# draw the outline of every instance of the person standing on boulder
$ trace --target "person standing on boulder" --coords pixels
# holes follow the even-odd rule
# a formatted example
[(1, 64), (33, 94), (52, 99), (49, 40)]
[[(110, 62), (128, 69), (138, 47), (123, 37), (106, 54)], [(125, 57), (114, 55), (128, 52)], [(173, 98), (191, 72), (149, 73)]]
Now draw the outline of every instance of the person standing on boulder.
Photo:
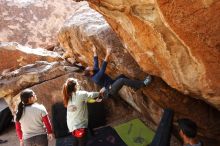
[(88, 118), (87, 101), (91, 99), (96, 99), (96, 102), (100, 102), (101, 100), (100, 98), (99, 100), (100, 93), (98, 92), (91, 92), (83, 91), (79, 90), (79, 85), (77, 80), (73, 78), (69, 78), (65, 83), (63, 86), (63, 99), (64, 105), (67, 109), (67, 124), (68, 128), (75, 140), (74, 141), (73, 146), (85, 146), (87, 141), (86, 138), (88, 131)]
[(16, 123), (16, 130), (18, 137), (20, 141), (20, 146), (32, 146), (36, 145), (41, 146), (48, 146), (48, 139), (51, 140), (53, 139), (52, 132), (51, 123), (50, 123), (46, 109), (43, 105), (37, 103), (37, 98), (34, 92), (30, 89), (26, 89), (20, 93), (20, 97), (21, 101), (18, 106), (18, 108), (15, 119)]
[(110, 55), (111, 53), (111, 48), (109, 47), (107, 47), (106, 55), (104, 61), (103, 61), (101, 69), (99, 67), (98, 58), (96, 50), (96, 46), (95, 48), (94, 44), (92, 49), (94, 54), (94, 66), (92, 67), (87, 67), (84, 72), (84, 75), (87, 76), (91, 77), (94, 83), (95, 83), (101, 87), (103, 88), (99, 91), (103, 93), (104, 98), (108, 98), (114, 96), (116, 96), (119, 90), (125, 85), (137, 90), (138, 89), (142, 87), (146, 86), (150, 84), (152, 80), (152, 76), (150, 75), (149, 75), (144, 79), (146, 80), (132, 80), (123, 75), (121, 75), (117, 77), (114, 80), (105, 73)]

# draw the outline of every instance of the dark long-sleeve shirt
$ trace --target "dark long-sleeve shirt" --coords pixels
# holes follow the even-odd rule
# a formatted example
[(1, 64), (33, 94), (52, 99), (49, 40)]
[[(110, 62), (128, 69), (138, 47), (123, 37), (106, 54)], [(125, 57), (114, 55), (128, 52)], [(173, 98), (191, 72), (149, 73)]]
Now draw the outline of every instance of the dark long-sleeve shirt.
[(105, 73), (107, 65), (107, 62), (105, 61), (103, 61), (101, 69), (99, 69), (98, 58), (97, 56), (94, 56), (94, 68), (93, 66), (94, 71), (94, 75), (92, 76), (92, 80), (98, 85), (102, 87), (104, 87), (109, 88), (109, 86), (115, 81), (113, 80), (106, 74)]

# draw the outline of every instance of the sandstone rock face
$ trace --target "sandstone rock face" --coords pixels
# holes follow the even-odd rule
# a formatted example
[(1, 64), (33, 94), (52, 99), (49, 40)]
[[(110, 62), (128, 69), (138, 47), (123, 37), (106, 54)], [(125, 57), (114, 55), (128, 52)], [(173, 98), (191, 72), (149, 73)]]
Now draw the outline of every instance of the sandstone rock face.
[(51, 62), (61, 60), (61, 56), (58, 53), (38, 48), (39, 49), (31, 49), (31, 48), (20, 45), (18, 43), (0, 42), (0, 60), (1, 64), (0, 69), (0, 73), (4, 71), (5, 70), (13, 70), (22, 66), (29, 64), (35, 63), (35, 61), (40, 61), (38, 60)]
[[(91, 49), (91, 45), (96, 45), (99, 58), (99, 62), (100, 66), (105, 55), (105, 48), (110, 47), (115, 48), (112, 50), (114, 54), (112, 56), (108, 66), (107, 71), (114, 78), (121, 74), (125, 74), (129, 77), (132, 77), (138, 79), (143, 79), (145, 74), (146, 73), (142, 72), (138, 65), (122, 45), (119, 39), (109, 26), (102, 16), (95, 11), (89, 8), (88, 4), (84, 2), (78, 4), (78, 7), (74, 13), (74, 15), (67, 20), (64, 25), (59, 32), (58, 37), (60, 44), (62, 48), (66, 49), (66, 55), (64, 56), (70, 57), (74, 57), (83, 64), (93, 66), (93, 54)], [(141, 112), (139, 105), (136, 105), (132, 100), (133, 97), (129, 98), (125, 97), (124, 99), (140, 112)], [(126, 94), (127, 90), (132, 91), (126, 88), (124, 91)], [(153, 121), (157, 121), (161, 118), (157, 117), (158, 119)]]
[(64, 21), (72, 12), (74, 8), (75, 3), (70, 0), (61, 1), (57, 0), (28, 0), (24, 1), (16, 0), (0, 0), (0, 14), (1, 12), (0, 21), (0, 41), (11, 42), (17, 42), (24, 45), (34, 48), (39, 47), (50, 47), (57, 44), (56, 34), (58, 29), (61, 27)]
[[(63, 97), (62, 92), (62, 87), (66, 80), (70, 77), (78, 79), (81, 89), (81, 90), (92, 91), (98, 91), (97, 87), (87, 78), (82, 75), (79, 68), (74, 67), (71, 65), (66, 63), (64, 64), (56, 62), (50, 63), (43, 62), (39, 62), (34, 65), (28, 65), (23, 67), (18, 70), (16, 70), (17, 74), (14, 72), (8, 73), (7, 76), (2, 77), (0, 81), (0, 97), (4, 96), (3, 95), (3, 91), (5, 91), (4, 95), (7, 95), (4, 97), (9, 106), (14, 114), (16, 113), (18, 103), (20, 102), (20, 91), (26, 88), (31, 88), (36, 94), (38, 99), (38, 103), (43, 104), (46, 108), (51, 117), (51, 109), (52, 105), (58, 102), (62, 102)], [(137, 112), (127, 105), (123, 106), (121, 101), (119, 99), (117, 105), (110, 99), (98, 104), (103, 104), (104, 109), (106, 109), (107, 113), (106, 120), (107, 124), (111, 123), (118, 120), (124, 120), (127, 118), (132, 118), (132, 116), (137, 116)], [(98, 113), (103, 111), (96, 111), (95, 115), (91, 115), (94, 117), (99, 118), (100, 114)], [(94, 114), (94, 112), (90, 111), (90, 114)], [(7, 77), (7, 82), (6, 80)], [(93, 105), (96, 106), (98, 105)], [(94, 108), (89, 108), (92, 109)], [(90, 119), (93, 120), (95, 119)]]
[[(75, 56), (79, 62), (89, 65), (93, 64), (91, 44), (96, 45), (99, 57), (100, 65), (105, 55), (105, 49), (108, 45), (112, 47), (112, 54), (107, 73), (113, 78), (122, 73), (131, 78), (136, 79), (143, 79), (147, 72), (162, 77), (171, 87), (159, 78), (155, 77), (153, 83), (146, 88), (136, 92), (129, 88), (124, 88), (120, 91), (121, 97), (125, 100), (137, 110), (142, 113), (144, 117), (153, 121), (156, 126), (159, 123), (163, 108), (172, 108), (175, 112), (175, 119), (183, 117), (188, 117), (197, 123), (199, 127), (199, 131), (200, 135), (209, 138), (213, 138), (217, 140), (220, 136), (220, 122), (219, 111), (202, 101), (183, 94), (181, 92), (195, 95), (204, 100), (206, 96), (202, 92), (200, 86), (196, 87), (197, 81), (198, 76), (206, 76), (203, 74), (197, 74), (200, 70), (201, 65), (204, 72), (205, 69), (203, 65), (195, 63), (195, 59), (191, 65), (192, 59), (183, 42), (178, 38), (166, 27), (161, 19), (159, 13), (153, 7), (155, 3), (143, 5), (154, 12), (156, 17), (147, 17), (139, 18), (132, 15), (130, 5), (132, 3), (121, 1), (91, 1), (90, 5), (105, 15), (105, 17), (122, 40), (123, 46), (100, 14), (88, 8), (87, 4), (83, 2), (79, 3), (78, 7), (73, 16), (65, 22), (64, 27), (60, 30), (58, 38), (62, 47), (66, 49), (66, 56)], [(188, 87), (182, 80), (190, 81), (191, 77), (189, 74), (184, 75), (180, 72), (185, 66), (196, 78), (195, 85)], [(141, 9), (142, 5), (146, 1), (137, 1), (132, 8), (135, 9), (137, 14), (151, 14), (150, 11)], [(189, 63), (183, 67), (178, 61), (185, 61)], [(145, 18), (151, 20), (153, 23), (143, 23)], [(159, 26), (153, 27), (156, 19)], [(182, 92), (175, 91), (172, 87), (174, 87)], [(162, 33), (166, 30), (166, 34), (162, 37)], [(217, 103), (212, 103), (217, 107)], [(207, 101), (211, 102), (208, 97)], [(163, 37), (168, 39), (165, 41)], [(187, 58), (183, 58), (185, 54)], [(195, 93), (194, 88), (197, 88)]]
[(218, 19), (220, 16), (220, 1), (208, 1), (204, 0), (192, 1), (177, 1), (155, 0), (150, 1), (146, 0), (101, 0), (88, 0), (92, 8), (103, 14), (105, 18), (123, 42), (123, 44), (135, 60), (145, 72), (155, 75), (161, 78), (172, 87), (184, 93), (203, 100), (220, 110), (220, 53), (219, 49), (220, 39), (220, 23)]
[(6, 74), (2, 76), (0, 76), (0, 98), (12, 98), (22, 90), (29, 87), (42, 82), (56, 78), (60, 76), (64, 75), (69, 72), (78, 70), (77, 68), (66, 66), (61, 62), (54, 62), (50, 63), (43, 61), (39, 61), (34, 64), (30, 64), (13, 71)]
[[(91, 82), (86, 78), (82, 76), (83, 75), (74, 71), (72, 72), (67, 74), (35, 85), (30, 87), (36, 94), (38, 98), (38, 102), (44, 105), (45, 105), (46, 109), (51, 117), (51, 108), (54, 103), (58, 102), (62, 102), (63, 95), (62, 92), (62, 87), (67, 78), (72, 77), (77, 79), (80, 81), (80, 85), (82, 90), (91, 91), (98, 91), (94, 89), (97, 89), (92, 82)], [(109, 100), (110, 101), (103, 101), (103, 104), (107, 107), (108, 112), (108, 116), (106, 117), (107, 123), (112, 123), (112, 121), (116, 121), (120, 119), (127, 118), (131, 118), (133, 114), (138, 114), (130, 107), (124, 107), (120, 102), (122, 101), (118, 101), (118, 105), (115, 105), (113, 101)], [(19, 94), (10, 99), (10, 103), (13, 103), (9, 106), (13, 108), (13, 112), (15, 113), (17, 106), (20, 101), (19, 98)], [(96, 113), (98, 118), (99, 114), (97, 113)], [(10, 98), (6, 98), (8, 102), (8, 100)]]
[(100, 65), (102, 62), (101, 58), (104, 58), (105, 52), (99, 50), (107, 47), (107, 45), (113, 48), (114, 57), (113, 55), (111, 60), (116, 60), (111, 62), (110, 68), (107, 68), (113, 72), (111, 72), (112, 76), (116, 76), (119, 73), (123, 74), (125, 72), (131, 76), (138, 74), (140, 74), (139, 78), (143, 78), (143, 73), (142, 75), (137, 63), (135, 63), (135, 60), (131, 58), (129, 53), (123, 48), (123, 46), (116, 35), (109, 26), (101, 15), (97, 15), (97, 12), (89, 8), (87, 4), (84, 1), (83, 3), (78, 4), (73, 16), (69, 18), (59, 32), (58, 37), (60, 45), (66, 50), (66, 56), (70, 56), (76, 58), (81, 62), (88, 65), (93, 65), (93, 62), (90, 61), (93, 60), (93, 54), (91, 48), (91, 44), (95, 45), (98, 49), (100, 60)]

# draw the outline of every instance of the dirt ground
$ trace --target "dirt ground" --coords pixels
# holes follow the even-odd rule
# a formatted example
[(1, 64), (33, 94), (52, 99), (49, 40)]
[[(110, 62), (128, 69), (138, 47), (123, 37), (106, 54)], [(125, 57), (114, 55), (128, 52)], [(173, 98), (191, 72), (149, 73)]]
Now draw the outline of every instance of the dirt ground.
[[(2, 146), (19, 146), (19, 141), (16, 134), (15, 128), (12, 124), (12, 126), (9, 127), (11, 128), (8, 128), (5, 132), (0, 135), (0, 139), (5, 140), (9, 141), (3, 144), (0, 144)], [(55, 139), (52, 139), (54, 140), (49, 142), (49, 146), (55, 146)]]
[[(9, 141), (8, 142), (3, 144), (0, 144), (2, 146), (19, 146), (19, 142), (17, 137), (14, 125), (12, 124), (5, 132), (0, 135), (0, 139), (5, 140)], [(128, 118), (120, 119), (118, 119), (113, 122), (108, 124), (110, 126), (114, 126), (125, 122), (135, 118), (140, 118), (139, 116), (135, 115), (132, 116)], [(174, 146), (180, 146), (180, 144), (178, 140), (173, 136), (172, 136), (171, 140), (171, 144), (169, 145)], [(55, 146), (55, 139), (51, 140), (53, 141), (49, 141), (49, 146)], [(150, 126), (149, 124), (146, 125)]]

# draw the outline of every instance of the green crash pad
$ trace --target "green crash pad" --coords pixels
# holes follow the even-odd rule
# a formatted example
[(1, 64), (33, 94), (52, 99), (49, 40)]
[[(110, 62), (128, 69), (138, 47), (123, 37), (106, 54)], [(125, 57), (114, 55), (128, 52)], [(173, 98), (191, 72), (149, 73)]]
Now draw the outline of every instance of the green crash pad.
[(146, 146), (151, 143), (152, 140), (155, 134), (151, 129), (145, 126), (145, 124), (138, 119), (134, 119), (126, 123), (124, 123), (120, 125), (114, 127), (118, 134), (125, 143), (129, 146)]

